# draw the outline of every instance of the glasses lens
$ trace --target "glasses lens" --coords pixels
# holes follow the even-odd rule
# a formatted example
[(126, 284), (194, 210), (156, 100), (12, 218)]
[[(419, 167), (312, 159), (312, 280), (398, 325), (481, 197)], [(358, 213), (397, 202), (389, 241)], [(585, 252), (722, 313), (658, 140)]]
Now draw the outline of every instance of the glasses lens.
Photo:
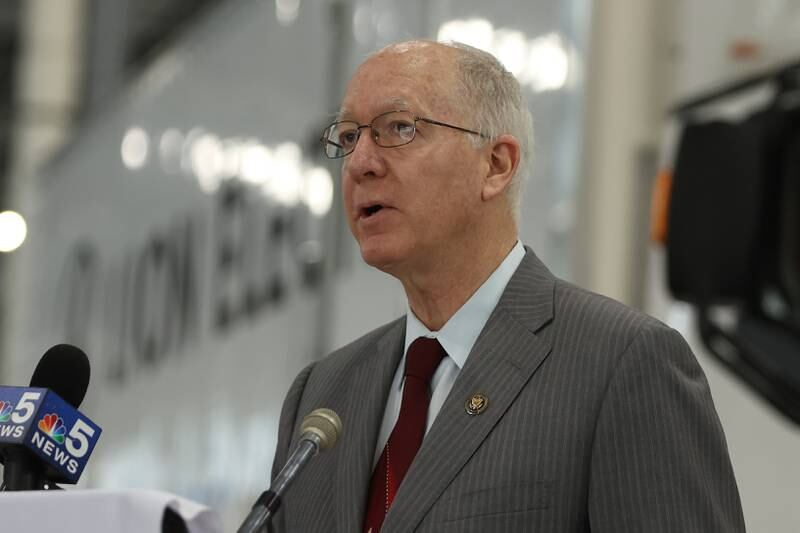
[(385, 114), (378, 117), (372, 122), (372, 134), (377, 145), (384, 147), (395, 147), (410, 143), (413, 139), (415, 134), (415, 123), (414, 116), (409, 112), (399, 111)]
[(359, 134), (358, 123), (350, 121), (341, 121), (333, 124), (326, 129), (323, 135), (323, 138), (326, 154), (330, 158), (338, 158), (346, 155), (353, 151), (358, 140)]

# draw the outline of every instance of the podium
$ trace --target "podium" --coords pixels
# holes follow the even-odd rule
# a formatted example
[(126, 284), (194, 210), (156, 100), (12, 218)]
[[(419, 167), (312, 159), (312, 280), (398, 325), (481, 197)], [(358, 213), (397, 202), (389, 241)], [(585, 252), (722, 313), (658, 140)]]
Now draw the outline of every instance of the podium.
[(217, 513), (202, 505), (169, 493), (149, 490), (57, 490), (49, 491), (0, 492), (0, 531), (12, 533), (223, 533), (221, 518)]

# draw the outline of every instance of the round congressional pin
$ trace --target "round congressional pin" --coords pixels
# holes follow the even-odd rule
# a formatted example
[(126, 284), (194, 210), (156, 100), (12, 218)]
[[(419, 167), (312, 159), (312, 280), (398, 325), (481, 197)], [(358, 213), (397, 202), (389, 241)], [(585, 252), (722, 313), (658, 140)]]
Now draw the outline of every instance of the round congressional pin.
[(481, 414), (485, 410), (488, 405), (488, 397), (481, 393), (475, 393), (472, 397), (468, 399), (465, 405), (465, 409), (467, 413), (472, 416)]

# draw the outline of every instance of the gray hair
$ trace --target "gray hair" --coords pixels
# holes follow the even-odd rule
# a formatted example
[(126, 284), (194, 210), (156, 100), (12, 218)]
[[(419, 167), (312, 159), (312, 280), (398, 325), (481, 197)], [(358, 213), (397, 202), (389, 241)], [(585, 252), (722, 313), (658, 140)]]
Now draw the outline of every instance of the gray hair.
[[(502, 134), (511, 134), (519, 141), (521, 150), (519, 166), (507, 190), (507, 198), (515, 220), (519, 224), (520, 207), (523, 184), (530, 170), (533, 156), (534, 137), (532, 117), (518, 81), (492, 54), (459, 42), (447, 42), (442, 44), (458, 51), (457, 76), (460, 86), (459, 104), (465, 109), (473, 122), (468, 125), (490, 138), (495, 138)], [(475, 136), (471, 139), (478, 146), (485, 145), (486, 139)]]

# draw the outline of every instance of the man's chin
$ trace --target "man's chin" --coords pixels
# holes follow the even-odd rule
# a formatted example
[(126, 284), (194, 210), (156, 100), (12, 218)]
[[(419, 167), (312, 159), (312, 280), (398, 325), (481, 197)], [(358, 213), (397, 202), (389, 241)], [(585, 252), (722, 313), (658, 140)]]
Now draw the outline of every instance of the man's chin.
[(394, 262), (392, 258), (389, 254), (369, 253), (364, 253), (362, 250), (362, 258), (367, 265), (385, 272), (390, 269), (391, 266)]
[(371, 247), (361, 246), (361, 256), (365, 263), (372, 267), (387, 273), (391, 274), (395, 267), (402, 259), (401, 255), (395, 250), (390, 249), (386, 247)]

